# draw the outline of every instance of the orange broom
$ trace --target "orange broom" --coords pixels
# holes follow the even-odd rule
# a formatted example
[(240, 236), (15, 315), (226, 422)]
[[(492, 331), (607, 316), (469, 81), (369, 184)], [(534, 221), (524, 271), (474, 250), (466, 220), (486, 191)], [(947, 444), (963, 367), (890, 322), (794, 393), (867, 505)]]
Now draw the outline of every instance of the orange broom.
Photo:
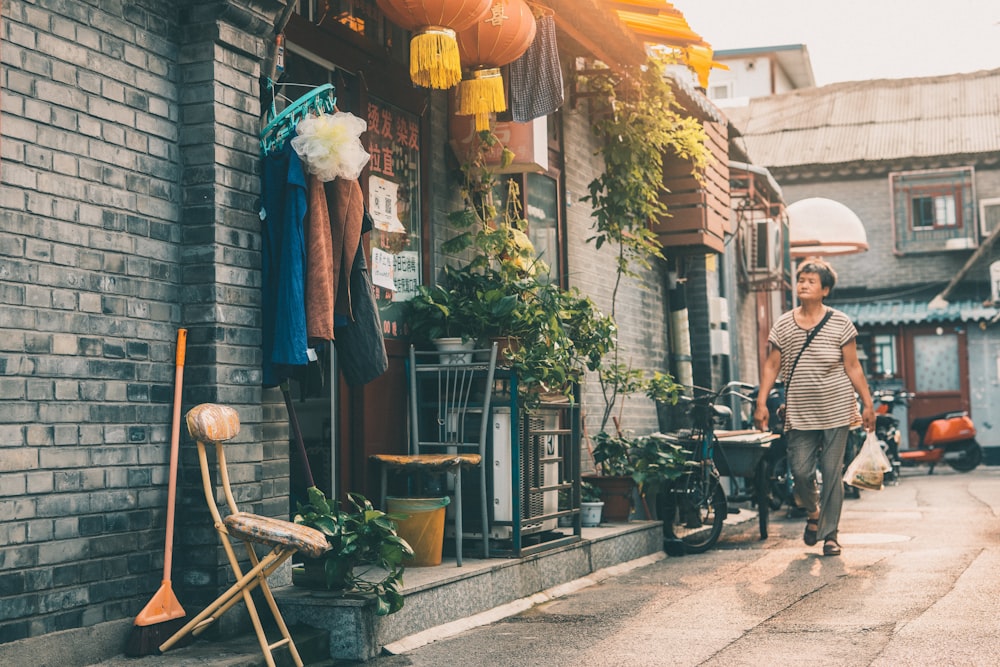
[(185, 612), (173, 593), (171, 583), (172, 549), (177, 470), (178, 466), (181, 401), (187, 330), (182, 328), (177, 331), (174, 398), (171, 438), (163, 579), (159, 589), (136, 618), (124, 653), (131, 657), (150, 655), (159, 652), (157, 647), (185, 624)]

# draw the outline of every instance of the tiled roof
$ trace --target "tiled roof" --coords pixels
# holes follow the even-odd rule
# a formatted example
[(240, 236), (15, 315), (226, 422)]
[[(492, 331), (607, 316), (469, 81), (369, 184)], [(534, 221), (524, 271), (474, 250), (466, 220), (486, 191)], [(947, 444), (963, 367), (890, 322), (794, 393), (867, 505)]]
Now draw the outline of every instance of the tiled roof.
[(910, 79), (889, 79), (839, 83), (815, 88), (801, 89), (778, 95), (751, 100), (745, 116), (733, 113), (730, 118), (743, 134), (752, 162), (768, 167), (833, 164), (945, 155), (1000, 152), (1000, 74), (999, 70)]
[(974, 301), (956, 301), (941, 309), (930, 309), (926, 301), (898, 301), (871, 301), (838, 303), (831, 302), (831, 306), (842, 311), (852, 319), (856, 326), (867, 326), (887, 324), (910, 324), (944, 322), (991, 320), (1000, 314), (1000, 309)]

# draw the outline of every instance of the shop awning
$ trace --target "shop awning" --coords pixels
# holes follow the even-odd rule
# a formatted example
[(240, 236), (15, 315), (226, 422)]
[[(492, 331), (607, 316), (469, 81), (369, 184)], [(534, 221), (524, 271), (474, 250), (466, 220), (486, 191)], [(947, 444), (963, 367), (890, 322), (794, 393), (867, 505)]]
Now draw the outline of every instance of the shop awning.
[(722, 69), (729, 69), (726, 65), (713, 60), (713, 51), (710, 45), (697, 33), (692, 30), (682, 13), (666, 0), (623, 0), (612, 3), (620, 19), (626, 26), (647, 43), (663, 45), (671, 47), (679, 52), (685, 63), (697, 74), (701, 88), (707, 88), (710, 70), (714, 67)]
[(927, 301), (911, 301), (897, 300), (893, 301), (831, 302), (831, 306), (844, 312), (859, 327), (866, 326), (979, 321), (989, 321), (1000, 316), (1000, 308), (970, 300), (950, 302), (940, 309), (930, 309)]

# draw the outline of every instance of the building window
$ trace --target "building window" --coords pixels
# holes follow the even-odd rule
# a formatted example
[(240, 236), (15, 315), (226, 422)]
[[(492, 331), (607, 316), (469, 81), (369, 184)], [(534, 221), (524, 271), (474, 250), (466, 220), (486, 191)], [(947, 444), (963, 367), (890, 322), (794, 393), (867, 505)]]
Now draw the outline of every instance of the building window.
[(892, 191), (895, 241), (895, 250), (899, 254), (972, 249), (977, 245), (972, 167), (936, 171), (890, 173), (890, 182)]
[(892, 378), (898, 375), (897, 363), (896, 336), (885, 334), (878, 334), (873, 337), (873, 347), (872, 374), (877, 377), (884, 378)]
[(301, 17), (319, 27), (328, 27), (338, 24), (363, 37), (369, 44), (399, 63), (407, 63), (409, 58), (409, 39), (406, 31), (387, 20), (375, 0), (300, 0), (296, 5), (295, 10)]
[(559, 201), (557, 179), (545, 174), (527, 173), (525, 177), (525, 218), (528, 222), (528, 235), (539, 257), (549, 268), (548, 279), (557, 281), (561, 273), (561, 265), (558, 239)]
[(507, 180), (514, 180), (517, 184), (522, 215), (527, 224), (526, 232), (536, 251), (536, 255), (548, 268), (547, 274), (538, 276), (543, 280), (559, 282), (563, 264), (560, 239), (561, 220), (560, 211), (559, 182), (557, 175), (534, 173), (500, 175), (493, 194), (498, 205), (498, 214), (506, 207)]
[(955, 211), (955, 195), (951, 193), (939, 195), (926, 195), (914, 196), (911, 201), (913, 213), (913, 229), (931, 229), (937, 227), (953, 227), (957, 226)]
[(725, 83), (711, 86), (709, 93), (710, 100), (720, 100), (732, 98), (732, 85), (729, 81)]
[(857, 340), (857, 351), (859, 360), (862, 365), (865, 375), (874, 381), (897, 379), (899, 374), (897, 335), (889, 333), (880, 334), (870, 333), (859, 333)]

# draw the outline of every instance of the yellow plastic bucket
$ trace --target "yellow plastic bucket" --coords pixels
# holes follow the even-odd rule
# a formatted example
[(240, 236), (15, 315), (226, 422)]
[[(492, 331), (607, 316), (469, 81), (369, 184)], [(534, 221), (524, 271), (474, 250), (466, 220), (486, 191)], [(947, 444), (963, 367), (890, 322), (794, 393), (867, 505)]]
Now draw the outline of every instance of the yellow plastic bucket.
[(414, 498), (410, 497), (388, 497), (387, 502), (387, 512), (392, 515), (397, 515), (398, 535), (407, 541), (414, 550), (414, 558), (404, 561), (405, 566), (437, 566), (442, 562), (442, 553), (446, 507), (451, 499), (446, 497)]

